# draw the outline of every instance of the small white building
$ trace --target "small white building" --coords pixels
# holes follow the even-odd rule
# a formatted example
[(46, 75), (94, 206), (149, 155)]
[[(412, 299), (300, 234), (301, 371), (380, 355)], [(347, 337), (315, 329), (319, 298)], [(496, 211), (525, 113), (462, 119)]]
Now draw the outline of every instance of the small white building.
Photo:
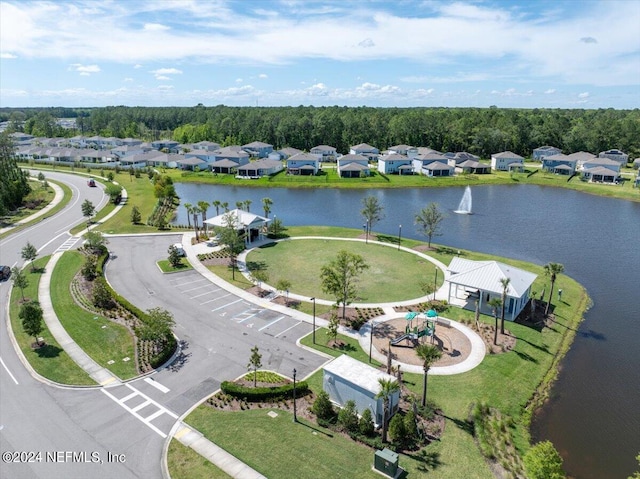
[[(381, 379), (396, 381), (396, 378), (351, 357), (347, 355), (342, 355), (327, 363), (323, 368), (323, 389), (328, 393), (331, 400), (341, 407), (349, 400), (354, 400), (359, 416), (363, 413), (365, 409), (370, 409), (375, 425), (381, 425), (383, 420), (384, 404), (382, 398), (376, 398), (381, 389), (379, 381)], [(398, 390), (390, 398), (390, 411), (389, 418), (397, 411), (400, 395)]]
[(203, 221), (207, 224), (216, 228), (224, 228), (232, 226), (244, 236), (245, 244), (248, 245), (254, 241), (264, 239), (264, 235), (267, 225), (271, 220), (265, 217), (239, 209), (235, 209)]

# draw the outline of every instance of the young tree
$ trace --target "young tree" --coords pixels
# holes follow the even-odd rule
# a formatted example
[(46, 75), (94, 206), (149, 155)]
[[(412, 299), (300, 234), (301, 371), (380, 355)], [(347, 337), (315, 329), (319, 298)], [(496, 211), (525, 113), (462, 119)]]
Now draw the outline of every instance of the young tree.
[(110, 197), (110, 201), (116, 206), (120, 201), (122, 196), (122, 186), (113, 183), (109, 183), (105, 189), (105, 193)]
[(283, 229), (283, 224), (281, 220), (275, 217), (274, 217), (272, 221), (269, 223), (268, 227), (268, 231), (271, 236), (275, 238), (278, 238), (280, 234)]
[(384, 207), (379, 203), (378, 198), (372, 195), (370, 195), (362, 199), (363, 209), (360, 211), (366, 223), (366, 242), (368, 242), (368, 238), (371, 230), (372, 230), (375, 223), (376, 223), (384, 217)]
[(348, 400), (340, 410), (338, 414), (338, 422), (346, 431), (351, 432), (356, 432), (358, 429), (358, 416), (357, 411), (356, 404), (354, 400)]
[(494, 315), (495, 321), (494, 341), (494, 345), (497, 345), (498, 327), (498, 308), (500, 308), (502, 304), (502, 302), (500, 298), (492, 298), (488, 303), (488, 304), (492, 309)]
[(507, 277), (505, 278), (501, 278), (500, 281), (502, 287), (501, 310), (501, 334), (504, 335), (505, 308), (508, 288), (510, 283), (511, 279)]
[(430, 249), (432, 237), (436, 236), (440, 236), (440, 224), (444, 218), (444, 214), (439, 209), (437, 203), (431, 203), (427, 204), (427, 207), (422, 209), (415, 217), (414, 224), (417, 225), (419, 232), (428, 238), (428, 246)]
[(175, 245), (171, 245), (168, 249), (168, 260), (170, 264), (173, 268), (178, 268), (182, 263), (182, 257)]
[(21, 256), (23, 260), (31, 262), (31, 268), (32, 272), (35, 272), (35, 268), (33, 262), (37, 258), (38, 252), (34, 245), (27, 241), (27, 244), (23, 247), (21, 252)]
[(257, 283), (258, 287), (261, 287), (262, 283), (268, 282), (269, 278), (268, 271), (265, 269), (260, 268), (251, 272), (252, 279)]
[(359, 276), (362, 272), (369, 268), (362, 256), (349, 252), (345, 250), (341, 250), (338, 254), (336, 259), (321, 267), (321, 276), (322, 288), (324, 292), (334, 295), (337, 304), (342, 304), (342, 314), (344, 320), (346, 317), (346, 305), (351, 303), (357, 297), (357, 284)]
[(290, 281), (286, 279), (282, 278), (278, 280), (276, 284), (276, 288), (278, 291), (285, 292), (286, 296), (286, 302), (288, 306), (288, 299), (289, 291), (292, 285)]
[(97, 263), (95, 255), (87, 255), (83, 265), (81, 271), (82, 276), (88, 281), (93, 281), (97, 276)]
[(85, 240), (84, 247), (90, 252), (95, 254), (99, 254), (102, 249), (104, 248), (108, 241), (101, 232), (92, 230), (86, 233), (83, 237)]
[(11, 270), (11, 279), (14, 287), (20, 288), (21, 292), (22, 301), (26, 300), (25, 299), (24, 294), (24, 289), (29, 286), (29, 282), (25, 274), (22, 270), (17, 267), (13, 267)]
[(142, 218), (141, 215), (139, 208), (135, 205), (132, 208), (130, 216), (131, 223), (135, 225), (140, 223)]
[(360, 418), (359, 423), (359, 432), (363, 435), (368, 437), (374, 434), (374, 425), (371, 410), (367, 408), (363, 412)]
[(406, 432), (406, 437), (409, 442), (413, 443), (418, 437), (418, 430), (416, 418), (416, 414), (414, 413), (413, 409), (409, 409), (409, 411), (405, 414), (404, 419), (405, 428)]
[[(550, 285), (549, 298), (546, 305), (544, 315), (548, 316), (552, 298), (554, 285), (558, 275), (564, 271), (564, 266), (559, 263), (549, 263), (544, 265), (544, 269), (545, 275), (550, 277)], [(545, 298), (540, 298), (543, 300)]]
[(523, 459), (526, 474), (529, 479), (563, 479), (566, 477), (562, 465), (563, 461), (558, 452), (550, 441), (543, 441), (530, 448), (525, 455)]
[(330, 317), (327, 327), (327, 336), (331, 342), (336, 343), (338, 333), (339, 321), (337, 316), (334, 311)]
[(216, 232), (219, 238), (218, 242), (222, 247), (222, 251), (229, 257), (232, 268), (232, 277), (235, 281), (235, 271), (237, 255), (243, 251), (245, 247), (244, 239), (239, 234), (238, 229), (237, 218), (231, 213), (226, 213), (223, 217), (223, 226), (216, 228)]
[(270, 198), (266, 197), (262, 199), (262, 202), (264, 214), (266, 218), (269, 218), (269, 214), (271, 211), (271, 206), (273, 205), (273, 201)]
[(421, 403), (422, 407), (426, 407), (427, 385), (428, 372), (433, 364), (439, 360), (442, 356), (440, 349), (433, 345), (421, 344), (416, 347), (415, 351), (418, 356), (423, 362), (423, 369), (424, 373), (423, 380), (423, 391)]
[(400, 414), (396, 414), (391, 420), (389, 424), (389, 434), (393, 442), (401, 447), (404, 447), (407, 441), (407, 434), (406, 425), (404, 419)]
[(111, 309), (114, 305), (112, 296), (109, 290), (103, 277), (97, 277), (94, 282), (93, 287), (92, 298), (92, 302), (95, 307), (102, 309)]
[(401, 388), (396, 380), (380, 378), (378, 382), (380, 386), (380, 390), (376, 396), (376, 399), (383, 398), (383, 418), (382, 441), (387, 443), (388, 420), (390, 412), (390, 405), (391, 397)]
[(37, 343), (39, 334), (43, 331), (43, 312), (38, 302), (28, 302), (21, 305), (19, 312), (19, 318), (21, 319), (24, 332), (30, 336), (33, 336)]
[(311, 409), (316, 416), (319, 423), (323, 421), (327, 422), (332, 420), (335, 416), (335, 411), (329, 396), (327, 392), (323, 390), (320, 390), (314, 403)]
[(190, 203), (185, 203), (184, 206), (187, 212), (188, 227), (191, 228), (191, 216), (193, 213), (193, 205)]
[(257, 370), (263, 366), (261, 362), (262, 356), (259, 352), (258, 346), (256, 344), (251, 350), (251, 354), (247, 368), (249, 371), (253, 371), (254, 387), (258, 386), (257, 385)]
[(143, 325), (136, 330), (138, 337), (143, 340), (155, 341), (156, 342), (164, 340), (167, 336), (171, 334), (171, 328), (176, 324), (172, 313), (167, 310), (157, 307), (147, 310), (147, 317)]
[(83, 215), (83, 216), (87, 218), (87, 222), (89, 222), (91, 217), (93, 217), (95, 213), (95, 207), (92, 202), (87, 199), (82, 203), (81, 208)]
[(196, 242), (198, 241), (199, 237), (199, 235), (198, 214), (200, 213), (200, 209), (199, 206), (195, 205), (192, 207), (193, 223), (193, 224), (195, 232), (195, 236)]

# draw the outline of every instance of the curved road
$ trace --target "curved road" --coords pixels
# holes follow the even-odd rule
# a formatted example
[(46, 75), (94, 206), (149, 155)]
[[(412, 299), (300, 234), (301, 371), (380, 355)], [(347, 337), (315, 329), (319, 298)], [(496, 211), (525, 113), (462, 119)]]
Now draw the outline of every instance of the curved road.
[[(159, 306), (171, 310), (176, 320), (175, 331), (184, 346), (183, 352), (171, 366), (149, 377), (105, 388), (65, 388), (47, 384), (33, 378), (19, 359), (4, 327), (0, 334), (0, 452), (35, 452), (31, 463), (0, 463), (0, 477), (35, 478), (162, 478), (161, 461), (163, 444), (176, 419), (197, 402), (216, 390), (222, 380), (231, 379), (245, 372), (251, 346), (258, 345), (263, 355), (263, 367), (291, 375), (294, 366), (303, 378), (326, 360), (295, 346), (295, 339), (310, 331), (310, 326), (278, 313), (257, 307), (215, 286), (194, 271), (165, 275), (160, 273), (154, 262), (167, 257), (167, 246), (177, 240), (173, 236), (109, 237), (109, 247), (114, 257), (107, 265), (107, 278), (118, 292), (143, 309)], [(20, 252), (28, 240), (37, 247), (41, 256), (76, 246), (76, 242), (66, 231), (83, 220), (80, 203), (87, 198), (99, 207), (108, 201), (100, 188), (87, 188), (85, 178), (61, 173), (46, 173), (47, 177), (67, 183), (73, 189), (73, 199), (63, 211), (0, 242), (0, 264), (21, 265)], [(0, 284), (1, 317), (6, 327), (9, 281)]]

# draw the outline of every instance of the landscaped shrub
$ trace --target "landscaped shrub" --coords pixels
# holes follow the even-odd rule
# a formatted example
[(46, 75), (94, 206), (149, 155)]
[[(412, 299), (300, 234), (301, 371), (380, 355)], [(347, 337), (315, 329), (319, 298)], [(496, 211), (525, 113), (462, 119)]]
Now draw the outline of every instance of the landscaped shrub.
[(399, 413), (396, 413), (391, 420), (389, 424), (389, 434), (394, 444), (395, 444), (401, 447), (404, 447), (407, 441), (407, 433), (403, 416)]
[(351, 432), (357, 432), (358, 428), (358, 418), (356, 406), (355, 401), (349, 399), (340, 410), (338, 414), (338, 424), (345, 430)]
[(318, 424), (322, 425), (320, 421), (331, 422), (335, 419), (336, 414), (334, 408), (326, 391), (320, 391), (312, 407), (312, 412), (317, 416)]
[(358, 428), (361, 435), (368, 436), (372, 436), (374, 432), (374, 425), (370, 409), (365, 409), (362, 414), (360, 418)]
[[(293, 383), (286, 384), (281, 386), (263, 387), (247, 387), (233, 382), (225, 381), (221, 385), (221, 389), (224, 393), (236, 398), (243, 398), (251, 402), (288, 399), (293, 397)], [(296, 396), (299, 397), (309, 394), (310, 390), (306, 381), (296, 382)]]
[(524, 456), (524, 464), (528, 479), (562, 479), (566, 478), (562, 465), (563, 460), (550, 441), (543, 441), (532, 447)]

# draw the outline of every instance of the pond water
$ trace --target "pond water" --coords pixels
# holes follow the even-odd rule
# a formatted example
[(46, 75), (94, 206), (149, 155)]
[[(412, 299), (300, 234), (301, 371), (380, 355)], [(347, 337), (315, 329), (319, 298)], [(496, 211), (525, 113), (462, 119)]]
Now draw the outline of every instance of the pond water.
[[(625, 478), (636, 469), (635, 457), (640, 450), (640, 303), (637, 297), (640, 282), (640, 203), (600, 197), (569, 190), (529, 185), (492, 185), (472, 187), (473, 215), (454, 214), (464, 193), (463, 188), (345, 190), (341, 189), (274, 189), (188, 184), (175, 184), (183, 203), (220, 200), (234, 208), (237, 201), (252, 200), (250, 211), (263, 215), (261, 198), (270, 197), (273, 201), (271, 217), (276, 216), (286, 225), (327, 225), (362, 228), (362, 198), (374, 194), (385, 208), (385, 217), (374, 226), (374, 231), (396, 236), (422, 239), (413, 224), (414, 214), (431, 202), (437, 202), (447, 216), (442, 223), (442, 236), (433, 239), (440, 244), (525, 260), (542, 265), (549, 262), (563, 263), (566, 273), (584, 285), (593, 301), (593, 306), (587, 313), (570, 351), (562, 363), (562, 369), (549, 402), (534, 421), (531, 433), (536, 440), (550, 439), (562, 454), (567, 472), (578, 479)], [(180, 207), (175, 223), (187, 224), (185, 207)], [(208, 216), (215, 216), (215, 208), (210, 208)]]

